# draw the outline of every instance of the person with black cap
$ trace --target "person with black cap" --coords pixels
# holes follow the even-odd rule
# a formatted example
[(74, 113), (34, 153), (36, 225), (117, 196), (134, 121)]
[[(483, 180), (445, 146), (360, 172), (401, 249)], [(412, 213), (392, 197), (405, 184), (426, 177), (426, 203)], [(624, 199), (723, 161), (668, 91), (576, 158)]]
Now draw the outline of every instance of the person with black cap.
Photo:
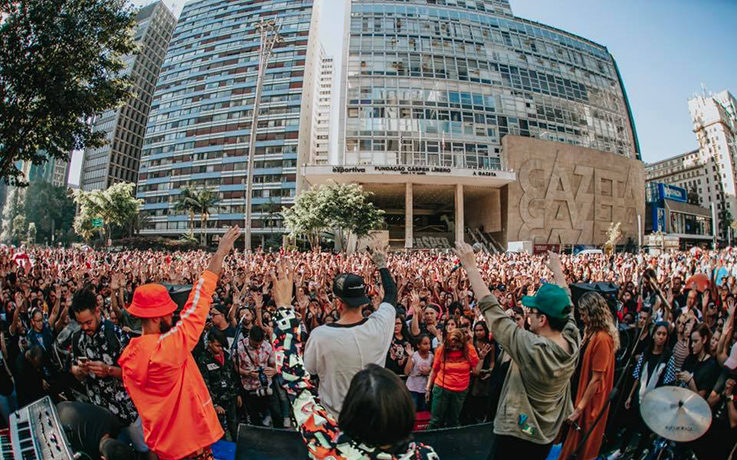
[(304, 356), (305, 368), (310, 374), (316, 375), (320, 378), (319, 397), (328, 412), (337, 418), (354, 375), (372, 363), (383, 367), (392, 338), (396, 314), (395, 305), (397, 294), (395, 284), (386, 266), (386, 252), (382, 250), (373, 250), (372, 259), (379, 271), (384, 292), (384, 297), (378, 309), (365, 319), (362, 314), (362, 307), (372, 302), (366, 295), (366, 285), (363, 277), (349, 273), (338, 274), (333, 283), (333, 292), (336, 296), (340, 317), (338, 321), (318, 327), (313, 330), (306, 344)]

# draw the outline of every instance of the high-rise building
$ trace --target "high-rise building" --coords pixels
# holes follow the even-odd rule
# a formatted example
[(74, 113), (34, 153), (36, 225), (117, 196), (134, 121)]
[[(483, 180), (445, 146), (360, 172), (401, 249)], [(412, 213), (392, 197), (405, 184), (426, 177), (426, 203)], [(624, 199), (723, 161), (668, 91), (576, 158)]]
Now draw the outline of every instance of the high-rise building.
[(685, 188), (701, 206), (715, 205), (717, 235), (721, 241), (729, 241), (733, 235), (729, 225), (737, 216), (737, 186), (734, 179), (737, 174), (737, 100), (726, 90), (716, 94), (695, 96), (687, 102), (693, 123), (693, 130), (697, 137), (699, 148), (690, 152), (647, 165), (646, 169), (647, 181), (676, 185)]
[(693, 97), (687, 102), (693, 123), (693, 128), (698, 140), (700, 157), (703, 163), (711, 166), (711, 170), (707, 172), (706, 181), (707, 189), (704, 197), (707, 203), (715, 203), (717, 222), (716, 227), (722, 241), (731, 239), (730, 224), (737, 215), (737, 189), (735, 180), (737, 165), (737, 102), (732, 94), (725, 90), (720, 93)]
[(314, 138), (309, 163), (314, 164), (327, 164), (329, 161), (329, 155), (332, 105), (332, 96), (334, 73), (334, 65), (333, 58), (326, 55), (324, 50), (321, 46), (320, 53), (320, 68), (319, 77), (316, 81), (317, 87), (315, 93), (315, 111), (313, 133)]
[[(151, 215), (151, 227), (143, 233), (173, 235), (187, 233), (190, 225), (188, 213), (174, 212), (177, 197), (183, 188), (216, 190), (219, 200), (216, 207), (211, 210), (208, 228), (201, 228), (197, 217), (196, 232), (221, 233), (226, 226), (244, 225), (247, 174), (253, 174), (251, 231), (257, 244), (268, 235), (281, 233), (282, 225), (279, 210), (293, 201), (298, 184), (298, 165), (307, 162), (313, 137), (314, 95), (320, 62), (318, 32), (319, 2), (310, 0), (266, 0), (258, 2), (247, 0), (196, 0), (185, 5), (169, 46), (155, 92), (144, 142), (137, 194), (144, 202), (143, 209)], [(275, 46), (265, 75), (255, 142), (254, 171), (248, 171), (248, 148), (257, 75), (260, 36), (255, 26), (262, 19), (276, 19), (283, 41)]]
[(698, 197), (698, 205), (707, 206), (711, 202), (707, 199), (711, 191), (711, 185), (707, 185), (708, 173), (711, 165), (707, 162), (701, 161), (699, 149), (649, 164), (645, 168), (647, 185), (652, 183), (656, 184), (660, 183), (684, 188), (692, 198)]
[[(375, 200), (386, 210), (390, 241), (412, 247), (412, 226), (426, 234), (439, 234), (451, 242), (465, 232), (463, 206), (491, 215), (505, 206), (504, 186), (516, 180), (514, 151), (503, 152), (503, 137), (516, 136), (552, 141), (560, 149), (582, 154), (587, 149), (610, 153), (621, 159), (639, 159), (639, 147), (625, 89), (615, 61), (605, 46), (556, 28), (514, 16), (508, 0), (451, 1), (447, 0), (351, 0), (346, 20), (337, 165), (331, 170), (324, 166), (305, 167), (306, 181), (314, 185), (330, 180), (359, 182), (375, 193)], [(577, 242), (591, 243), (596, 237), (570, 237)], [(514, 146), (539, 144), (512, 142)], [(568, 222), (574, 229), (580, 224)], [(590, 230), (579, 234), (594, 235)]]
[(79, 186), (84, 190), (104, 189), (117, 182), (135, 182), (137, 178), (141, 149), (155, 84), (176, 22), (175, 16), (163, 1), (159, 0), (139, 10), (136, 16), (135, 40), (138, 46), (137, 52), (125, 57), (125, 74), (132, 78), (134, 96), (121, 107), (101, 113), (95, 118), (93, 130), (106, 132), (106, 144), (98, 148), (85, 150)]
[(439, 2), (421, 1), (410, 3), (397, 0), (352, 0), (346, 50), (343, 112), (345, 123), (340, 140), (343, 164), (432, 164), (500, 168), (501, 137), (511, 134), (558, 141), (614, 153), (634, 158), (638, 156), (638, 146), (625, 92), (615, 61), (605, 47), (561, 30), (513, 16), (508, 1)]
[(46, 162), (40, 165), (35, 165), (29, 164), (27, 171), (28, 182), (46, 182), (56, 186), (66, 187), (68, 178), (69, 168), (69, 162), (64, 160), (53, 158), (49, 158)]

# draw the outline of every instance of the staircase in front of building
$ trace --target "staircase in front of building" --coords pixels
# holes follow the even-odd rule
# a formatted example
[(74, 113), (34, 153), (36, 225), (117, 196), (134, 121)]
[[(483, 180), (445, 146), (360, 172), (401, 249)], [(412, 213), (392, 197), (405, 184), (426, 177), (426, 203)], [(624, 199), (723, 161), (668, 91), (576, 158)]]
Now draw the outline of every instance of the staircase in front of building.
[(479, 229), (466, 227), (465, 231), (466, 235), (466, 241), (470, 244), (477, 244), (481, 245), (483, 251), (494, 254), (497, 253), (501, 253), (505, 252), (505, 249), (491, 234), (483, 232)]

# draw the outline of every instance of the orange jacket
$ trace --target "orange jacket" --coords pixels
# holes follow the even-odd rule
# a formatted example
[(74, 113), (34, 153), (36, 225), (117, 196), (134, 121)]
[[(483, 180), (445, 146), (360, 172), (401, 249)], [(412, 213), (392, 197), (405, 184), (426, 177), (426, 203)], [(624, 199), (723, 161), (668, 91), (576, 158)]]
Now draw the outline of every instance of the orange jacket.
[(181, 320), (166, 334), (147, 334), (131, 340), (118, 361), (122, 369), (124, 385), (139, 412), (142, 422), (146, 444), (162, 459), (180, 459), (214, 443), (222, 437), (223, 433), (206, 386), (191, 353), (197, 343), (204, 328), (218, 276), (206, 270), (196, 283), (181, 313)]

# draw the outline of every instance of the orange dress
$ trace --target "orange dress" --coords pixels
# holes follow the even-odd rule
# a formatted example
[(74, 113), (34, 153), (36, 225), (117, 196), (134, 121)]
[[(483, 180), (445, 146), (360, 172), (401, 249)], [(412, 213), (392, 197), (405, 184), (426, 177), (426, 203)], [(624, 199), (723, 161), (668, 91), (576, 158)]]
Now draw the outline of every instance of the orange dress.
[[(581, 431), (569, 429), (558, 460), (565, 460), (573, 453), (582, 438), (604, 408), (606, 404), (614, 382), (614, 365), (615, 359), (612, 339), (606, 332), (598, 331), (590, 340), (583, 357), (576, 399), (576, 405), (580, 402), (592, 377), (594, 371), (603, 373), (603, 380), (592, 397), (589, 401), (577, 423), (581, 427)], [(604, 415), (589, 437), (577, 456), (577, 460), (587, 460), (594, 459), (598, 456), (607, 423), (608, 406)]]

